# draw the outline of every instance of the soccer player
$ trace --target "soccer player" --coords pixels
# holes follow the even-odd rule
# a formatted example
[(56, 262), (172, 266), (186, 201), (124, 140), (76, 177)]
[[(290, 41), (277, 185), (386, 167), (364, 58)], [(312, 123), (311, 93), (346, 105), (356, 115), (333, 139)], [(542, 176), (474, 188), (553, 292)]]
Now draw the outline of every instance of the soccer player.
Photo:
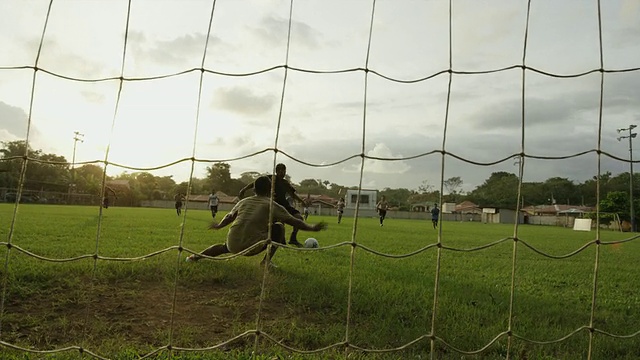
[(213, 219), (216, 215), (218, 210), (219, 199), (216, 193), (215, 189), (213, 189), (211, 193), (210, 195), (209, 193), (209, 206), (211, 213)]
[(381, 196), (380, 201), (377, 203), (376, 208), (379, 215), (380, 226), (382, 227), (383, 225), (384, 219), (385, 219), (388, 207), (388, 203), (386, 200), (385, 195)]
[[(282, 222), (303, 230), (316, 232), (326, 229), (327, 224), (323, 222), (311, 225), (292, 215), (282, 206), (270, 199), (271, 181), (266, 175), (255, 180), (253, 188), (256, 195), (240, 200), (233, 208), (219, 223), (212, 223), (208, 228), (213, 229), (220, 229), (232, 223), (228, 232), (225, 243), (212, 245), (198, 254), (193, 254), (186, 258), (188, 262), (200, 260), (203, 255), (213, 257), (229, 253), (239, 253), (268, 238), (269, 222), (272, 220), (271, 239), (279, 244), (286, 244), (284, 228)], [(266, 254), (260, 265), (276, 266), (271, 261), (278, 247), (273, 245), (270, 252)], [(255, 248), (243, 255), (247, 256), (254, 256), (266, 250), (268, 246), (264, 244)], [(269, 219), (271, 205), (273, 209), (273, 219)]]
[[(275, 180), (274, 187), (274, 201), (284, 207), (291, 215), (300, 220), (303, 221), (303, 217), (297, 209), (291, 205), (287, 199), (289, 197), (305, 205), (305, 201), (298, 196), (294, 187), (285, 179), (286, 173), (286, 165), (280, 163), (275, 166), (276, 175), (271, 177)], [(297, 239), (298, 228), (295, 225), (289, 239), (289, 244), (294, 245), (298, 247), (302, 247), (302, 245)], [(249, 184), (240, 190), (238, 197), (242, 199), (246, 191), (254, 187), (255, 181), (254, 184)]]
[(337, 208), (337, 216), (338, 218), (337, 221), (340, 225), (343, 214), (345, 205), (345, 200), (343, 196), (342, 198), (340, 198), (336, 206)]
[(434, 204), (434, 206), (432, 210), (431, 211), (431, 217), (434, 230), (436, 228), (437, 228), (439, 217), (440, 209), (439, 211), (438, 204)]
[(175, 207), (177, 215), (180, 216), (181, 214), (182, 202), (185, 201), (185, 197), (179, 192), (174, 196), (175, 203)]

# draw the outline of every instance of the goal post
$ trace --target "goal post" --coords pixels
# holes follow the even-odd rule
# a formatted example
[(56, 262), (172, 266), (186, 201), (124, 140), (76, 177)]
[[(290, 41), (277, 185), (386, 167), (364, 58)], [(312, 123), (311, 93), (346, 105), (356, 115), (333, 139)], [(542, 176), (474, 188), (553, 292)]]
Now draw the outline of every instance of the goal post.
[[(605, 224), (610, 228), (618, 231), (623, 232), (624, 230), (623, 222), (621, 220), (618, 213), (602, 212), (584, 212), (581, 219), (576, 219), (574, 225), (574, 230), (578, 230), (582, 230), (583, 224), (587, 222), (578, 220), (589, 220), (589, 227), (591, 228), (595, 227), (598, 222), (601, 227)], [(576, 229), (576, 223), (580, 223), (578, 222), (582, 223), (579, 229)], [(594, 221), (599, 217), (599, 222)]]

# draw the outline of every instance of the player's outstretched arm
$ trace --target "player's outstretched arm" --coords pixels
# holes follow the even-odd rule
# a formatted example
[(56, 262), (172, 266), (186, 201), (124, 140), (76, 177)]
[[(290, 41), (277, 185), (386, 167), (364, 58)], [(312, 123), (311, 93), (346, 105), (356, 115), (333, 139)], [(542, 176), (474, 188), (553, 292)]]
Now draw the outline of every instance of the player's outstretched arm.
[(301, 206), (307, 206), (309, 205), (305, 199), (303, 199), (294, 192), (293, 194), (292, 192), (292, 197), (301, 204), (303, 205)]
[(223, 228), (231, 223), (236, 219), (237, 215), (237, 213), (228, 213), (219, 223), (213, 222), (209, 225), (208, 229), (218, 230), (219, 229)]

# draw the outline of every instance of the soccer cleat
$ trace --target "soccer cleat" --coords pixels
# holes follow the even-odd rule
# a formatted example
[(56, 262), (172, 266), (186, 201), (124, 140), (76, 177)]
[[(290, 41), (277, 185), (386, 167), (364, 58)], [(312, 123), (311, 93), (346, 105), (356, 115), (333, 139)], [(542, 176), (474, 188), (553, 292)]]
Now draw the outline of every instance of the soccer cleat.
[(291, 245), (293, 245), (297, 247), (302, 247), (303, 245), (299, 242), (296, 240), (290, 240), (289, 243)]
[(193, 254), (185, 258), (185, 262), (195, 262), (196, 260), (195, 256)]

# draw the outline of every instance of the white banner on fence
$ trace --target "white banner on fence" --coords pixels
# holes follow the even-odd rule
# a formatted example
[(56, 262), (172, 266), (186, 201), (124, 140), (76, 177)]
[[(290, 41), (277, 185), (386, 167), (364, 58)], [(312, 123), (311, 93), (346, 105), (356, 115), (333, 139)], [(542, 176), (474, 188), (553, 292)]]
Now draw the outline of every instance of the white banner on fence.
[(580, 231), (590, 231), (591, 227), (592, 219), (575, 219), (573, 230)]

